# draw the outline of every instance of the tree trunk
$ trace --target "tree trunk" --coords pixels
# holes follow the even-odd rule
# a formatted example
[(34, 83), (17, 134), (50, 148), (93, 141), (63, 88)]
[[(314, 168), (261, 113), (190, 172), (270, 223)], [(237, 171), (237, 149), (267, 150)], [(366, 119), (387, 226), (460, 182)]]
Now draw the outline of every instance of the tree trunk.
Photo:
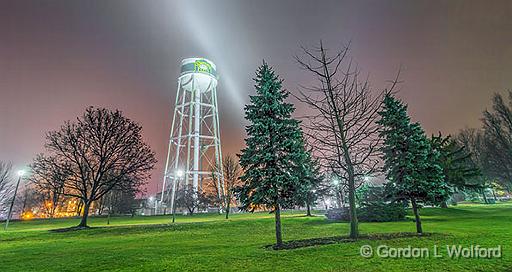
[(58, 203), (58, 197), (54, 191), (52, 198), (52, 206), (50, 210), (50, 220), (52, 220), (54, 218)]
[(336, 202), (337, 208), (341, 209), (343, 206), (343, 199), (342, 194), (339, 188), (336, 188)]
[(411, 202), (413, 210), (415, 217), (417, 233), (420, 234), (422, 234), (423, 233), (422, 228), (421, 220), (420, 216), (419, 211), (416, 200), (415, 198), (411, 198)]
[(282, 246), (282, 237), (281, 226), (280, 207), (278, 203), (275, 208), (275, 220), (276, 238), (276, 246), (278, 247)]
[(225, 214), (225, 219), (229, 219), (230, 205), (230, 201), (229, 200), (226, 204), (228, 205), (226, 205)]
[(448, 208), (447, 201), (442, 201), (440, 206), (442, 207), (440, 208)]
[(493, 195), (494, 201), (497, 202), (498, 200), (494, 189), (491, 189), (491, 191)]
[(52, 207), (50, 209), (49, 219), (52, 220), (53, 220), (54, 216), (55, 216), (56, 208), (57, 204), (56, 203), (52, 203)]
[(485, 191), (483, 188), (481, 191), (483, 198), (485, 204), (488, 204), (488, 201), (486, 196)]
[(77, 211), (76, 209), (77, 216), (80, 216), (81, 215), (82, 205), (83, 207), (83, 202), (84, 201), (80, 200), (77, 206)]
[(355, 239), (357, 238), (359, 234), (358, 229), (358, 223), (356, 207), (355, 190), (355, 182), (353, 176), (350, 178), (349, 176), (349, 203), (350, 225), (350, 238)]
[[(111, 205), (109, 205), (108, 210), (107, 225), (111, 224), (110, 223), (110, 218), (112, 211), (113, 210)], [(109, 204), (111, 204), (110, 202)]]
[(88, 202), (84, 202), (83, 211), (83, 213), (80, 224), (77, 226), (80, 228), (87, 228), (87, 222), (89, 211), (90, 206), (91, 202), (89, 200)]
[(306, 206), (307, 211), (306, 216), (312, 216), (311, 212), (311, 208), (309, 202), (308, 203), (307, 201)]

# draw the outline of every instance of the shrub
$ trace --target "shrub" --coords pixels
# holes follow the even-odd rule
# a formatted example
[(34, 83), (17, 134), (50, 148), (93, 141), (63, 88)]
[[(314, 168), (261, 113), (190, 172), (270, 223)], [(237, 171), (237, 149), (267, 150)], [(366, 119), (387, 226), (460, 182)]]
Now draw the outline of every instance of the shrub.
[(406, 215), (406, 206), (401, 202), (392, 203), (387, 201), (385, 192), (383, 186), (365, 186), (360, 195), (358, 213), (358, 220), (366, 222), (387, 222), (404, 220)]
[(358, 210), (358, 220), (366, 222), (382, 222), (399, 221), (404, 220), (406, 215), (406, 211), (405, 206), (401, 203), (387, 203), (381, 200), (382, 201), (375, 201), (363, 203), (363, 204)]

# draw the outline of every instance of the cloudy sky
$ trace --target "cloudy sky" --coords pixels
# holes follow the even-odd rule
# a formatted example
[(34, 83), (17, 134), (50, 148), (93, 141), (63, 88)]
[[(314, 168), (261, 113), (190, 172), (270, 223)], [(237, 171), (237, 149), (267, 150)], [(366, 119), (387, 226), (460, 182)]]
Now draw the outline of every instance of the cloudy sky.
[[(310, 83), (313, 79), (298, 68), (292, 57), (299, 52), (299, 45), (312, 46), (322, 39), (328, 48), (335, 49), (351, 41), (351, 55), (364, 73), (368, 75), (375, 91), (386, 87), (386, 81), (394, 77), (398, 68), (402, 66), (401, 98), (409, 104), (409, 110), (414, 120), (421, 122), (427, 132), (454, 133), (465, 127), (478, 127), (481, 113), (488, 106), (492, 94), (512, 88), (512, 1), (384, 1), (274, 1), (193, 1), (119, 0), (101, 1), (17, 0), (0, 2), (0, 160), (11, 161), (17, 168), (29, 164), (36, 153), (42, 152), (45, 132), (56, 129), (66, 120), (74, 119), (89, 105), (122, 109), (125, 114), (143, 125), (145, 138), (156, 152), (159, 161), (148, 188), (152, 193), (162, 176), (180, 59), (195, 56), (207, 57), (217, 64), (220, 77), (218, 92), (224, 154), (236, 154), (243, 145), (244, 132), (243, 107), (253, 90), (252, 78), (256, 68), (265, 58), (285, 80), (285, 87), (293, 93), (300, 84)], [(299, 114), (302, 107), (297, 105)]]

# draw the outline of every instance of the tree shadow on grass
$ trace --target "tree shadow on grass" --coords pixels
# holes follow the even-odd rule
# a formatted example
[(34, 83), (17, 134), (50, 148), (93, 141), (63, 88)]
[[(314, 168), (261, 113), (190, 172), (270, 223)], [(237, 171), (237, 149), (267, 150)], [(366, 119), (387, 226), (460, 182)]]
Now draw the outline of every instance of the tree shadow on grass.
[(188, 231), (203, 228), (212, 222), (196, 222), (192, 223), (178, 223), (156, 224), (142, 224), (132, 225), (110, 226), (79, 227), (70, 227), (47, 230), (51, 233), (73, 233), (89, 235), (97, 235), (101, 233), (110, 234), (108, 235), (117, 234), (122, 235), (134, 233), (144, 233), (150, 231)]
[(303, 223), (306, 225), (321, 225), (338, 224), (344, 224), (349, 223), (349, 221), (333, 220), (325, 219), (324, 217), (324, 220), (311, 220)]
[[(332, 244), (347, 243), (354, 242), (362, 240), (387, 240), (405, 238), (418, 238), (429, 237), (435, 234), (433, 233), (424, 233), (420, 235), (416, 233), (408, 232), (400, 232), (396, 233), (381, 233), (365, 234), (361, 234), (358, 239), (353, 239), (348, 236), (339, 236), (316, 238), (298, 240), (294, 240), (285, 242), (280, 246), (274, 245), (268, 245), (264, 247), (268, 249), (279, 250), (287, 250), (315, 246)], [(435, 233), (436, 236), (444, 234)]]
[(102, 227), (93, 227), (85, 226), (87, 227), (78, 226), (74, 226), (72, 227), (61, 228), (55, 229), (50, 229), (49, 232), (60, 233), (70, 232), (86, 230), (93, 229), (104, 228)]

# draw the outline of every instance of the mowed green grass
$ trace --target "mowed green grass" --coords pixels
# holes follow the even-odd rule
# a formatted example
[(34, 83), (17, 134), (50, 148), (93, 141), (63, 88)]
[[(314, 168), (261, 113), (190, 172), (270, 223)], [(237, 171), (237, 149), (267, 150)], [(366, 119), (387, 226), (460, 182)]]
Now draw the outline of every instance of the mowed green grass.
[[(428, 237), (375, 241), (361, 240), (351, 243), (335, 244), (280, 251), (269, 250), (263, 247), (274, 242), (274, 225), (273, 216), (265, 213), (247, 214), (235, 214), (228, 221), (219, 215), (178, 216), (176, 224), (170, 225), (170, 216), (138, 217), (133, 218), (121, 217), (113, 218), (110, 225), (106, 226), (106, 218), (91, 218), (90, 225), (101, 228), (63, 233), (48, 232), (49, 229), (72, 226), (78, 223), (78, 219), (68, 219), (14, 222), (7, 232), (0, 229), (0, 271), (224, 271), (510, 271), (512, 267), (512, 204), (500, 204), (496, 205), (461, 205), (447, 209), (429, 208), (422, 209), (424, 231), (438, 233)], [(347, 235), (349, 224), (328, 222), (322, 217), (305, 217), (298, 213), (285, 213), (283, 220), (284, 240), (303, 239), (328, 236)], [(392, 247), (426, 247), (430, 249), (437, 245), (445, 256), (441, 258), (393, 259), (375, 257), (365, 258), (360, 256), (360, 247), (367, 244), (372, 246), (385, 245)], [(502, 257), (494, 259), (452, 259), (446, 256), (445, 246), (453, 244), (466, 246), (477, 245), (484, 247), (502, 246)], [(389, 223), (360, 223), (361, 233), (415, 232), (414, 221)]]

